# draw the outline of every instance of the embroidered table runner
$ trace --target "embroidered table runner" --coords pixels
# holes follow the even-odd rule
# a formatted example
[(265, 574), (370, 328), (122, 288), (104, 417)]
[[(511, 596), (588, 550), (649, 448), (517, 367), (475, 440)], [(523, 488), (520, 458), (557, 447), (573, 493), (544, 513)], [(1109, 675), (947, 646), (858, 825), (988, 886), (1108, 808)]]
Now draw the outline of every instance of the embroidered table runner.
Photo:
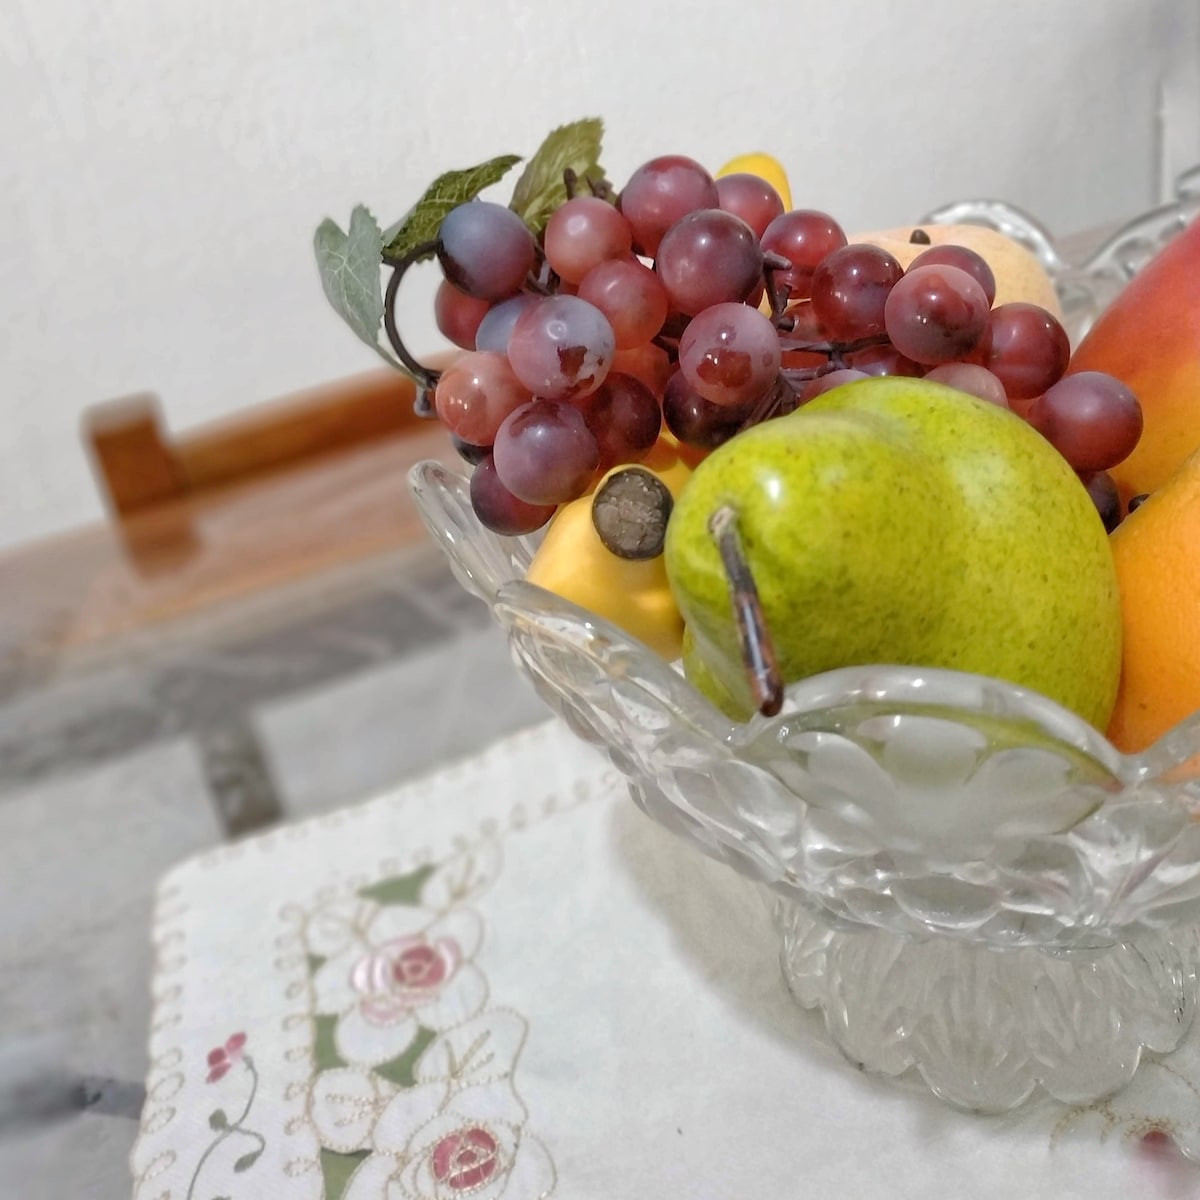
[(1200, 1032), (1170, 1059), (1145, 1062), (1130, 1087), (1107, 1103), (1076, 1110), (1045, 1101), (1003, 1118), (984, 1118), (951, 1110), (912, 1085), (868, 1078), (833, 1051), (818, 1017), (797, 1008), (783, 988), (765, 905), (755, 887), (693, 851), (638, 812), (613, 768), (556, 721), (503, 741), (465, 762), (367, 803), (207, 853), (176, 868), (160, 886), (154, 935), (158, 956), (147, 1099), (132, 1162), (137, 1200), (501, 1200), (675, 1198), (971, 1196), (1002, 1198), (1200, 1194), (1200, 1171), (1177, 1148), (1200, 1154)]

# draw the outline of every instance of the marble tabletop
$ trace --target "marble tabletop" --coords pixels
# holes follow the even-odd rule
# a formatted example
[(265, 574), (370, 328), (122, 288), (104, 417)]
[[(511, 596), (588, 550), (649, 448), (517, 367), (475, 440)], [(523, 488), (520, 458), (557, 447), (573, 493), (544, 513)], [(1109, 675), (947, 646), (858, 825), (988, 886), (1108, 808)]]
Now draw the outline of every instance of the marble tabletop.
[(460, 589), (432, 546), (370, 560), (122, 642), (113, 654), (0, 695), (0, 1136), (0, 1172), (7, 1200), (124, 1200), (132, 1189), (128, 1160), (144, 1098), (152, 957), (149, 932), (155, 882), (178, 861), (222, 843), (351, 804), (439, 764), (469, 755), (494, 738), (544, 719), (547, 712), (508, 660), (507, 648), (480, 605)]

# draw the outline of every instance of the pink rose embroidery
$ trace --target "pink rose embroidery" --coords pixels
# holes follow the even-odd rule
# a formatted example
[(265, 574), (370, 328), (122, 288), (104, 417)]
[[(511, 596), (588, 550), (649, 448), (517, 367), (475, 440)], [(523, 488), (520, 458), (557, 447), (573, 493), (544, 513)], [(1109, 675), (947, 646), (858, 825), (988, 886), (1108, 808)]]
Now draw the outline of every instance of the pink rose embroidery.
[(211, 1050), (206, 1058), (210, 1069), (207, 1078), (207, 1083), (214, 1083), (223, 1077), (243, 1056), (243, 1050), (247, 1039), (245, 1033), (240, 1032), (231, 1036), (224, 1045)]
[(360, 997), (359, 1005), (364, 1018), (373, 1025), (389, 1025), (405, 1018), (415, 1009), (433, 1000), (453, 977), (463, 958), (459, 945), (451, 938), (440, 938), (430, 942), (422, 935), (389, 940), (376, 951), (358, 960), (351, 972), (351, 984)]
[(469, 1192), (487, 1183), (500, 1167), (500, 1153), (497, 1141), (486, 1129), (475, 1126), (446, 1135), (434, 1145), (430, 1157), (430, 1164), (433, 1175), (437, 1183), (457, 1192)]

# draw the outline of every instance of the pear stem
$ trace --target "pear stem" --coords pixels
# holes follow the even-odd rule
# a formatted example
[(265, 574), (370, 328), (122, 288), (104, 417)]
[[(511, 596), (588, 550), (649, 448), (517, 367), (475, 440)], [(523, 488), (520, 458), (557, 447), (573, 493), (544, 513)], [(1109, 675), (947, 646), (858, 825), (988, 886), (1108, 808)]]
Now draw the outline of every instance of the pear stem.
[(783, 698), (783, 682), (757, 587), (743, 548), (738, 528), (736, 511), (731, 505), (723, 505), (709, 518), (709, 531), (716, 543), (729, 584), (743, 662), (755, 707), (765, 716), (774, 716), (781, 710)]

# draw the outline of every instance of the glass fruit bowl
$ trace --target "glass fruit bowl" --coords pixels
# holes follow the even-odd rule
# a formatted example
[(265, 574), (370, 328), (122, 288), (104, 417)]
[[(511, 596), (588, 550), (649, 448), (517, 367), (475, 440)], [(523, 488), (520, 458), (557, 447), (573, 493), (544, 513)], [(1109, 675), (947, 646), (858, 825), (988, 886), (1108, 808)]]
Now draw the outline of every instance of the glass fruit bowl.
[[(789, 686), (781, 714), (735, 725), (653, 651), (602, 619), (524, 580), (538, 537), (505, 538), (485, 530), (472, 511), (466, 477), (435, 461), (415, 466), (409, 482), (423, 521), (464, 587), (485, 602), (507, 635), (515, 660), (549, 706), (577, 735), (605, 750), (645, 813), (702, 851), (761, 884), (778, 935), (783, 976), (798, 1004), (821, 1010), (833, 1041), (855, 1063), (888, 1076), (917, 1075), (946, 1102), (974, 1110), (1011, 1110), (1040, 1089), (1067, 1103), (1087, 1103), (1115, 1091), (1133, 1076), (1143, 1052), (1167, 1053), (1179, 1044), (1194, 1018), (1200, 963), (1200, 713), (1139, 756), (1124, 757), (1094, 728), (1042, 696), (996, 680), (949, 671), (876, 666), (838, 670)], [(1200, 188), (1181, 186), (1178, 203), (1146, 214), (1107, 240), (1082, 268), (1065, 265), (1045, 231), (1019, 210), (987, 200), (950, 206), (926, 219), (989, 224), (1029, 244), (1055, 276), (1076, 341), (1094, 314), (1152, 251), (1195, 212)]]
[(502, 538), (481, 527), (471, 508), (466, 477), (434, 461), (414, 467), (409, 480), (423, 519), (463, 586), (484, 601), (507, 634), (515, 660), (550, 707), (582, 738), (601, 747), (627, 778), (633, 798), (646, 813), (705, 853), (760, 883), (769, 895), (787, 984), (799, 1004), (822, 1009), (833, 1041), (856, 1063), (891, 1076), (915, 1068), (936, 1093), (956, 1105), (988, 1111), (1014, 1108), (1040, 1086), (1058, 1099), (1081, 1104), (1111, 1092), (1131, 1078), (1143, 1050), (1170, 1052), (1194, 1017), (1200, 939), (1200, 715), (1138, 757), (1124, 757), (1094, 729), (1050, 700), (996, 680), (953, 672), (877, 666), (827, 672), (788, 687), (782, 713), (734, 725), (659, 656), (611, 624), (524, 580), (536, 540)]

